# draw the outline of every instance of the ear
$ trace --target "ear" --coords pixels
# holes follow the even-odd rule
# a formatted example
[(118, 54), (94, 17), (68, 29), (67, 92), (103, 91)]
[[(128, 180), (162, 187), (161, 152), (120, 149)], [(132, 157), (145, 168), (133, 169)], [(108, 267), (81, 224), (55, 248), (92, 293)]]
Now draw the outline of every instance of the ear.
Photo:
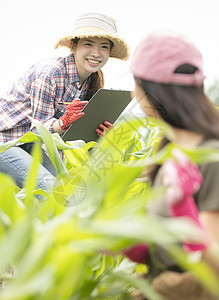
[(71, 50), (73, 54), (75, 54), (76, 48), (76, 42), (75, 44), (72, 40), (71, 42)]

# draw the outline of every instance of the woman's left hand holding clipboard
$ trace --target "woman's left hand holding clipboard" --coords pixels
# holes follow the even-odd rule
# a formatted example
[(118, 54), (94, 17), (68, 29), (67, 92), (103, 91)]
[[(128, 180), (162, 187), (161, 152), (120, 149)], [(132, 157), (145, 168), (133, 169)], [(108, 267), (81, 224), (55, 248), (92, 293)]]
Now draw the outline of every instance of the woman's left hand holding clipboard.
[(96, 129), (97, 135), (100, 137), (104, 135), (105, 131), (107, 131), (114, 126), (108, 121), (104, 121), (102, 125), (102, 122), (100, 125), (99, 123), (99, 128)]

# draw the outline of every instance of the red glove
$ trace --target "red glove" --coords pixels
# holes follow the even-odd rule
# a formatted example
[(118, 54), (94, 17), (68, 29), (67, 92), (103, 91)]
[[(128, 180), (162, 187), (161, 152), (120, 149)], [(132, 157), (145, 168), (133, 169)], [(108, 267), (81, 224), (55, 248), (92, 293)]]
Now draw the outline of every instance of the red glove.
[(100, 128), (96, 129), (96, 131), (98, 136), (102, 136), (104, 134), (104, 130), (108, 131), (109, 129), (113, 127), (113, 126), (110, 122), (106, 121), (104, 121), (104, 123), (99, 125), (99, 127), (103, 130), (98, 129)]
[(148, 248), (147, 244), (141, 243), (142, 244), (138, 244), (130, 248), (123, 250), (122, 253), (132, 261), (135, 262), (143, 264), (145, 264), (147, 260), (148, 254)]
[(59, 118), (59, 125), (62, 130), (66, 130), (72, 123), (76, 121), (80, 118), (86, 113), (80, 111), (82, 111), (82, 110), (88, 102), (89, 101), (80, 101), (80, 99), (75, 98), (71, 103), (66, 106), (66, 108), (65, 115)]
[(112, 252), (104, 250), (101, 251), (102, 254), (108, 255), (112, 255), (116, 254), (121, 253), (127, 257), (130, 260), (137, 263), (144, 264), (148, 261), (147, 260), (149, 252), (147, 244), (143, 243), (139, 244), (137, 244), (134, 246), (125, 249), (120, 252)]

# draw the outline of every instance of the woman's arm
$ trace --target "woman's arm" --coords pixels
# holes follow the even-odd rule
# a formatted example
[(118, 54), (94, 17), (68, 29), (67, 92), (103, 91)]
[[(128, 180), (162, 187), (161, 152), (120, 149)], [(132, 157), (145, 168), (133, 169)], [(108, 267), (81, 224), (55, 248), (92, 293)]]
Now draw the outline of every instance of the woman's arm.
[(219, 210), (217, 211), (204, 211), (199, 213), (199, 218), (201, 222), (209, 234), (210, 238), (214, 241), (218, 243), (219, 243)]
[(57, 133), (61, 135), (61, 134), (65, 132), (65, 130), (61, 129), (59, 125), (59, 121), (58, 120), (54, 122), (53, 125), (53, 129), (54, 133)]

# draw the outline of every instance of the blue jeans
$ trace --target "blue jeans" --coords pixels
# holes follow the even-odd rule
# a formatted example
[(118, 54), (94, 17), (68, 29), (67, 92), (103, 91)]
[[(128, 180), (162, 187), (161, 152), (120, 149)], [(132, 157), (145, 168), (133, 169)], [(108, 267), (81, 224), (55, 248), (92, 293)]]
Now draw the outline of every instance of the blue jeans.
[[(18, 187), (23, 188), (23, 183), (32, 163), (33, 159), (30, 153), (31, 153), (33, 143), (27, 143), (29, 144), (24, 144), (20, 146), (15, 146), (8, 149), (1, 153), (0, 154), (0, 172), (10, 175), (15, 181)], [(45, 191), (48, 191), (50, 189), (56, 178), (56, 171), (50, 159), (47, 154), (43, 150), (43, 163), (39, 165), (38, 170), (37, 184), (37, 188), (41, 188)]]

